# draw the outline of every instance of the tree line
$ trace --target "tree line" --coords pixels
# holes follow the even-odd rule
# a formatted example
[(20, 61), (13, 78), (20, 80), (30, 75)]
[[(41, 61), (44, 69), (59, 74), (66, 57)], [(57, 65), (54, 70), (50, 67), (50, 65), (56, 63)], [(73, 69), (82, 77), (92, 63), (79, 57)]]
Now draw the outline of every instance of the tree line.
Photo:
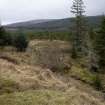
[(17, 51), (21, 51), (21, 52), (25, 51), (28, 45), (28, 40), (26, 36), (21, 33), (21, 32), (16, 35), (12, 35), (7, 32), (6, 31), (4, 27), (2, 25), (0, 28), (0, 47), (11, 46), (16, 47)]

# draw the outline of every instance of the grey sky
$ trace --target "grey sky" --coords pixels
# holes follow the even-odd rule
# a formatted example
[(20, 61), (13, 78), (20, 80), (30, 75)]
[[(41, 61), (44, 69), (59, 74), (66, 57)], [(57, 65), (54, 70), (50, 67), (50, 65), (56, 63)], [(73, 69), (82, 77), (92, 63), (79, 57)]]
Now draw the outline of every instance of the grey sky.
[[(3, 24), (11, 23), (15, 22), (31, 20), (36, 19), (40, 19), (57, 18), (63, 18), (70, 17), (73, 15), (70, 12), (70, 8), (72, 4), (72, 0), (0, 0), (0, 17), (2, 21)], [(105, 12), (105, 0), (84, 0), (85, 4), (87, 9), (85, 10), (87, 11), (86, 14), (89, 15), (99, 15)]]

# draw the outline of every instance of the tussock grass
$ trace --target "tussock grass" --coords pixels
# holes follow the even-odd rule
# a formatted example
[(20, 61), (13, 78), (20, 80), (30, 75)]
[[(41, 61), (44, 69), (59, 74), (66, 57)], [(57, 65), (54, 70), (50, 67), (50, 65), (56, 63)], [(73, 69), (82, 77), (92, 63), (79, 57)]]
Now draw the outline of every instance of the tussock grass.
[(6, 93), (12, 93), (18, 91), (19, 91), (19, 87), (18, 83), (15, 82), (15, 81), (3, 78), (0, 77), (0, 95)]
[(20, 90), (38, 89), (39, 88), (50, 88), (59, 89), (63, 89), (67, 87), (67, 85), (56, 76), (53, 72), (48, 69), (39, 67), (40, 66), (34, 66), (26, 64), (22, 63), (24, 64), (18, 64), (18, 65), (4, 59), (0, 59), (0, 76), (7, 79), (7, 80), (11, 80), (19, 84)]
[(105, 104), (99, 101), (100, 100), (93, 98), (95, 97), (88, 95), (90, 94), (81, 93), (81, 91), (79, 91), (74, 88), (70, 89), (66, 92), (56, 91), (46, 90), (42, 90), (30, 91), (17, 93), (6, 95), (4, 95), (0, 96), (0, 105), (103, 105)]
[[(44, 66), (44, 68), (40, 67), (40, 65), (35, 66), (37, 65), (30, 64), (31, 59), (29, 51), (28, 53), (6, 52), (6, 54), (4, 50), (3, 54), (5, 54), (3, 58), (2, 56), (0, 59), (0, 94), (1, 92), (0, 99), (0, 105), (104, 105), (105, 103), (103, 100), (103, 97), (101, 93), (96, 91), (88, 85), (84, 84), (82, 81), (91, 84), (93, 83), (93, 79), (95, 76), (95, 74), (93, 74), (89, 71), (79, 65), (74, 65), (77, 63), (74, 63), (69, 71), (64, 75), (64, 73), (54, 73), (48, 68)], [(31, 41), (34, 42), (31, 44), (34, 44), (39, 48), (43, 45), (42, 40), (40, 43), (36, 41), (36, 42)], [(60, 47), (64, 53), (65, 47), (66, 49), (65, 44), (60, 44), (61, 46)], [(19, 62), (18, 64), (13, 62), (13, 60)], [(44, 43), (46, 42), (45, 46), (47, 46), (48, 42), (44, 41)], [(69, 78), (65, 76), (66, 74), (70, 77), (71, 78)], [(53, 41), (54, 44), (57, 41)], [(5, 93), (10, 93), (8, 94), (3, 94)], [(82, 80), (80, 81), (79, 81), (77, 79)], [(73, 62), (72, 60), (69, 62)], [(67, 57), (68, 59), (68, 54)], [(9, 60), (8, 58), (9, 56)]]
[(83, 68), (79, 65), (74, 65), (73, 67), (72, 65), (72, 69), (69, 71), (69, 75), (74, 78), (74, 79), (79, 80), (85, 83), (90, 85), (95, 89), (102, 92), (105, 92), (105, 82), (103, 81), (105, 81), (104, 77), (104, 73), (103, 75), (101, 74), (95, 73), (90, 71), (86, 68)]
[(77, 79), (87, 83), (92, 84), (93, 83), (93, 79), (95, 76), (95, 74), (92, 74), (89, 70), (82, 68), (78, 66), (73, 66), (69, 73), (69, 75)]

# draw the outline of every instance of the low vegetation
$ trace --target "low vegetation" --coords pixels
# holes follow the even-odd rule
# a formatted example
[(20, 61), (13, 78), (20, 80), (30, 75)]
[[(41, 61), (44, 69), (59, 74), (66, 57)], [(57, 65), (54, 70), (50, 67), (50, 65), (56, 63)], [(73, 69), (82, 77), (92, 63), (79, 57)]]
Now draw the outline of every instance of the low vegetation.
[(101, 78), (102, 79), (97, 73), (93, 79), (93, 86), (98, 90), (103, 90), (103, 86), (102, 82)]
[(0, 105), (75, 105), (73, 104), (78, 105), (83, 105), (81, 104), (90, 105), (103, 105), (105, 104), (101, 102), (97, 99), (96, 99), (93, 97), (87, 94), (82, 93), (84, 92), (78, 91), (78, 90), (74, 88), (75, 89), (70, 89), (66, 92), (57, 91), (47, 90), (39, 90), (24, 92), (20, 93), (16, 93), (7, 95), (4, 95), (0, 96)]
[(104, 86), (103, 81), (103, 76), (99, 74), (95, 73), (92, 73), (92, 72), (85, 68), (85, 69), (79, 66), (73, 66), (71, 70), (69, 71), (69, 75), (74, 78), (74, 79), (79, 80), (87, 84), (88, 84), (94, 88), (99, 91), (104, 91), (105, 89), (103, 86)]
[(17, 83), (14, 81), (9, 79), (1, 78), (0, 79), (0, 95), (1, 95), (5, 93), (12, 93), (18, 91), (19, 91), (19, 87), (18, 83)]
[(4, 27), (0, 27), (0, 45), (1, 47), (10, 46), (14, 46), (17, 50), (18, 51), (25, 51), (26, 47), (27, 49), (28, 44), (28, 40), (26, 36), (22, 34), (18, 33), (18, 35), (16, 36), (14, 36), (10, 34), (5, 31)]
[[(91, 83), (92, 85), (92, 80), (95, 75), (91, 73), (91, 71), (86, 70), (86, 68), (81, 68), (81, 64), (77, 63), (72, 59), (69, 60), (72, 64), (70, 68), (68, 69), (66, 73), (60, 71), (56, 72), (57, 71), (53, 72), (49, 68), (49, 66), (41, 66), (39, 61), (39, 65), (34, 64), (36, 63), (30, 63), (35, 61), (37, 56), (36, 56), (33, 60), (31, 56), (35, 54), (36, 48), (39, 52), (38, 48), (42, 49), (46, 48), (47, 50), (52, 48), (50, 45), (54, 47), (53, 48), (54, 51), (56, 42), (58, 46), (57, 49), (62, 49), (62, 53), (65, 55), (69, 56), (70, 49), (69, 51), (67, 50), (70, 43), (63, 41), (59, 41), (39, 40), (34, 40), (29, 43), (29, 45), (27, 51), (22, 53), (15, 51), (13, 52), (10, 48), (10, 51), (5, 51), (5, 49), (1, 49), (1, 54), (3, 54), (0, 58), (0, 67), (1, 87), (0, 92), (1, 90), (0, 100), (0, 104), (3, 105), (24, 105), (28, 104), (32, 105), (36, 104), (37, 105), (45, 104), (52, 105), (71, 105), (76, 104), (80, 105), (83, 103), (87, 105), (93, 105), (93, 103), (96, 105), (103, 105), (103, 94), (94, 90), (91, 86), (87, 85)], [(46, 56), (41, 56), (44, 60), (45, 62), (46, 60)], [(49, 53), (51, 52), (47, 52), (47, 56)], [(65, 64), (69, 64), (66, 61)], [(67, 69), (65, 68), (66, 69), (62, 69), (62, 71)], [(44, 51), (40, 53), (44, 53), (45, 49)], [(83, 96), (84, 97), (86, 98), (84, 100)], [(58, 51), (60, 50), (55, 50)], [(41, 64), (43, 63), (42, 61)]]
[(14, 46), (17, 48), (17, 51), (21, 51), (21, 52), (25, 51), (28, 45), (28, 40), (25, 38), (27, 37), (21, 34), (20, 34), (16, 36), (14, 40), (13, 45)]

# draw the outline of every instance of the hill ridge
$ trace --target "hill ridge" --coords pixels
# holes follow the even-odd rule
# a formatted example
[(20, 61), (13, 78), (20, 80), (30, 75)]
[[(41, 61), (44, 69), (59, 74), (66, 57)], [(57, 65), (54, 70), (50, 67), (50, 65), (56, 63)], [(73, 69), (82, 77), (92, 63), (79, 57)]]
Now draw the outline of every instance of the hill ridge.
[[(42, 20), (44, 19), (38, 20), (37, 20), (33, 21), (35, 20), (23, 22), (17, 23), (12, 24), (4, 26), (8, 29), (16, 29), (20, 28), (25, 29), (33, 29), (39, 31), (39, 30), (46, 31), (47, 30), (48, 31), (52, 30), (57, 31), (66, 31), (70, 30), (70, 28), (73, 24), (73, 18), (66, 18), (62, 19), (48, 19)], [(100, 24), (102, 16), (88, 16), (86, 19), (88, 20), (88, 24), (93, 27), (97, 28)]]

